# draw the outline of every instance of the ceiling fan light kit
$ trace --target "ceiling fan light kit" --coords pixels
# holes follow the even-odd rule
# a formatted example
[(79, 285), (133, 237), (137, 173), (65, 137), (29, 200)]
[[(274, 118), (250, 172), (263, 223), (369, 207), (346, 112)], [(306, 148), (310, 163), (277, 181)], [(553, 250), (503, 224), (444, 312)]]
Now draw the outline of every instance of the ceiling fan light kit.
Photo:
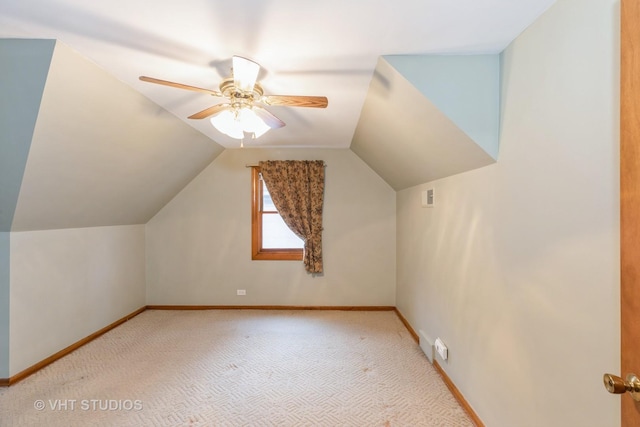
[(253, 139), (258, 138), (270, 130), (285, 126), (284, 122), (258, 104), (260, 103), (270, 106), (284, 106), (322, 108), (327, 108), (328, 102), (326, 97), (313, 96), (265, 95), (261, 85), (256, 81), (261, 67), (253, 61), (239, 56), (233, 56), (232, 63), (231, 77), (224, 79), (219, 86), (219, 92), (208, 89), (167, 81), (141, 75), (139, 80), (194, 91), (206, 93), (213, 96), (227, 98), (228, 102), (215, 105), (192, 115), (187, 118), (192, 119), (202, 119), (210, 117), (211, 122), (218, 131), (233, 138), (243, 140), (246, 133), (251, 134)]
[(218, 131), (236, 139), (244, 139), (244, 133), (252, 134), (254, 138), (258, 138), (271, 129), (263, 120), (258, 117), (252, 108), (245, 106), (233, 111), (228, 109), (222, 111), (210, 118), (211, 122)]

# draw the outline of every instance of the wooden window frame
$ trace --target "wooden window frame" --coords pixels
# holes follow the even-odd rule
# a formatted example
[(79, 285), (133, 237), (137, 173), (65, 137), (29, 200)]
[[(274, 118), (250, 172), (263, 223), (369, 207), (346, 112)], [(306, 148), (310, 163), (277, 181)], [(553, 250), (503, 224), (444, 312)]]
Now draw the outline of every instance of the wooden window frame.
[(303, 249), (299, 248), (262, 248), (262, 214), (278, 214), (277, 211), (271, 212), (263, 212), (262, 207), (263, 194), (262, 189), (262, 181), (260, 175), (260, 167), (251, 166), (252, 182), (252, 253), (252, 260), (276, 260), (299, 261), (303, 260)]

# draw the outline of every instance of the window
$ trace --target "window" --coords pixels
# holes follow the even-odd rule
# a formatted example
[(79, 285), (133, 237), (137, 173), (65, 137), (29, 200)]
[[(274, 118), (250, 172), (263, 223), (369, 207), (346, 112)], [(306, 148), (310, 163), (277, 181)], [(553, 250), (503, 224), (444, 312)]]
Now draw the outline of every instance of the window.
[(252, 167), (252, 259), (257, 260), (303, 260), (303, 253), (304, 241), (294, 234), (284, 222), (273, 203), (265, 184), (260, 175), (260, 167)]

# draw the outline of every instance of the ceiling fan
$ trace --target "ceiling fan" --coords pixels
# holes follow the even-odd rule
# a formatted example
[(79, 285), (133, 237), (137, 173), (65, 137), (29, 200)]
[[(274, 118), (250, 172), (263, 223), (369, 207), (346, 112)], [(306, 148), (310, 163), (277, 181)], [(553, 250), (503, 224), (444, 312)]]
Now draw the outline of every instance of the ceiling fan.
[(208, 94), (215, 97), (226, 98), (226, 102), (209, 107), (188, 117), (190, 119), (202, 119), (210, 117), (213, 125), (221, 132), (236, 139), (243, 139), (245, 132), (251, 134), (253, 138), (257, 138), (269, 130), (282, 127), (286, 124), (260, 105), (279, 106), (325, 108), (328, 104), (327, 98), (319, 96), (271, 95), (264, 95), (263, 87), (256, 81), (261, 67), (255, 62), (240, 56), (233, 56), (232, 63), (231, 76), (225, 79), (220, 83), (218, 91), (168, 81), (140, 75), (139, 80)]

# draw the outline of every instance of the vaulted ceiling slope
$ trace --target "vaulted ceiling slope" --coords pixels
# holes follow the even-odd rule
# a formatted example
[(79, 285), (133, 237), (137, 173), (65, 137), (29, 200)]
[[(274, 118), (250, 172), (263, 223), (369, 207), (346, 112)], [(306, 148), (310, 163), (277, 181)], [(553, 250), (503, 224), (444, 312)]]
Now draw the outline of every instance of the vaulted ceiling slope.
[(447, 55), (387, 56), (380, 58), (370, 85), (350, 148), (395, 189), (399, 190), (491, 164), (497, 160), (499, 145), (500, 97), (500, 55)]
[(0, 39), (0, 130), (0, 190), (0, 231), (10, 231), (19, 194), (21, 181), (23, 176), (44, 87), (55, 42), (51, 40), (30, 41), (26, 40), (10, 40)]
[[(367, 0), (312, 2), (301, 7), (297, 0), (267, 1), (194, 0), (188, 5), (170, 0), (156, 0), (151, 8), (146, 0), (116, 0), (109, 2), (89, 2), (78, 0), (4, 0), (0, 5), (0, 59), (0, 232), (145, 223), (225, 148), (237, 148), (240, 143), (216, 132), (208, 120), (187, 120), (188, 115), (222, 101), (205, 94), (141, 82), (137, 77), (147, 75), (213, 89), (230, 71), (230, 56), (239, 54), (255, 60), (264, 67), (259, 77), (267, 94), (326, 95), (330, 101), (327, 109), (276, 107), (269, 109), (288, 124), (251, 143), (257, 147), (351, 148), (396, 190), (495, 162), (497, 151), (494, 106), (477, 102), (482, 90), (496, 91), (490, 72), (484, 86), (466, 78), (469, 71), (449, 60), (435, 59), (434, 54), (474, 55), (500, 52), (556, 0), (402, 0), (393, 3)], [(494, 64), (491, 59), (469, 68), (489, 70)]]
[(60, 40), (126, 84), (135, 89), (214, 141), (228, 148), (238, 148), (239, 142), (216, 132), (208, 120), (188, 120), (188, 116), (222, 100), (204, 94), (141, 82), (137, 77), (145, 75), (211, 89), (229, 75), (231, 55), (241, 55), (256, 61), (264, 68), (260, 80), (267, 94), (328, 96), (329, 105), (327, 109), (275, 107), (268, 109), (286, 123), (285, 127), (264, 135), (255, 144), (261, 147), (308, 147), (349, 148), (378, 58), (384, 55), (499, 53), (556, 0), (348, 0), (301, 1), (297, 0), (192, 0), (185, 2), (170, 0), (121, 0), (99, 1), (73, 0), (1, 0), (0, 5), (0, 37), (46, 38)]
[(144, 224), (223, 150), (221, 146), (187, 125), (64, 44), (47, 40), (1, 39), (0, 44), (0, 123), (4, 129), (0, 136), (0, 188), (0, 231), (16, 231), (133, 224)]

